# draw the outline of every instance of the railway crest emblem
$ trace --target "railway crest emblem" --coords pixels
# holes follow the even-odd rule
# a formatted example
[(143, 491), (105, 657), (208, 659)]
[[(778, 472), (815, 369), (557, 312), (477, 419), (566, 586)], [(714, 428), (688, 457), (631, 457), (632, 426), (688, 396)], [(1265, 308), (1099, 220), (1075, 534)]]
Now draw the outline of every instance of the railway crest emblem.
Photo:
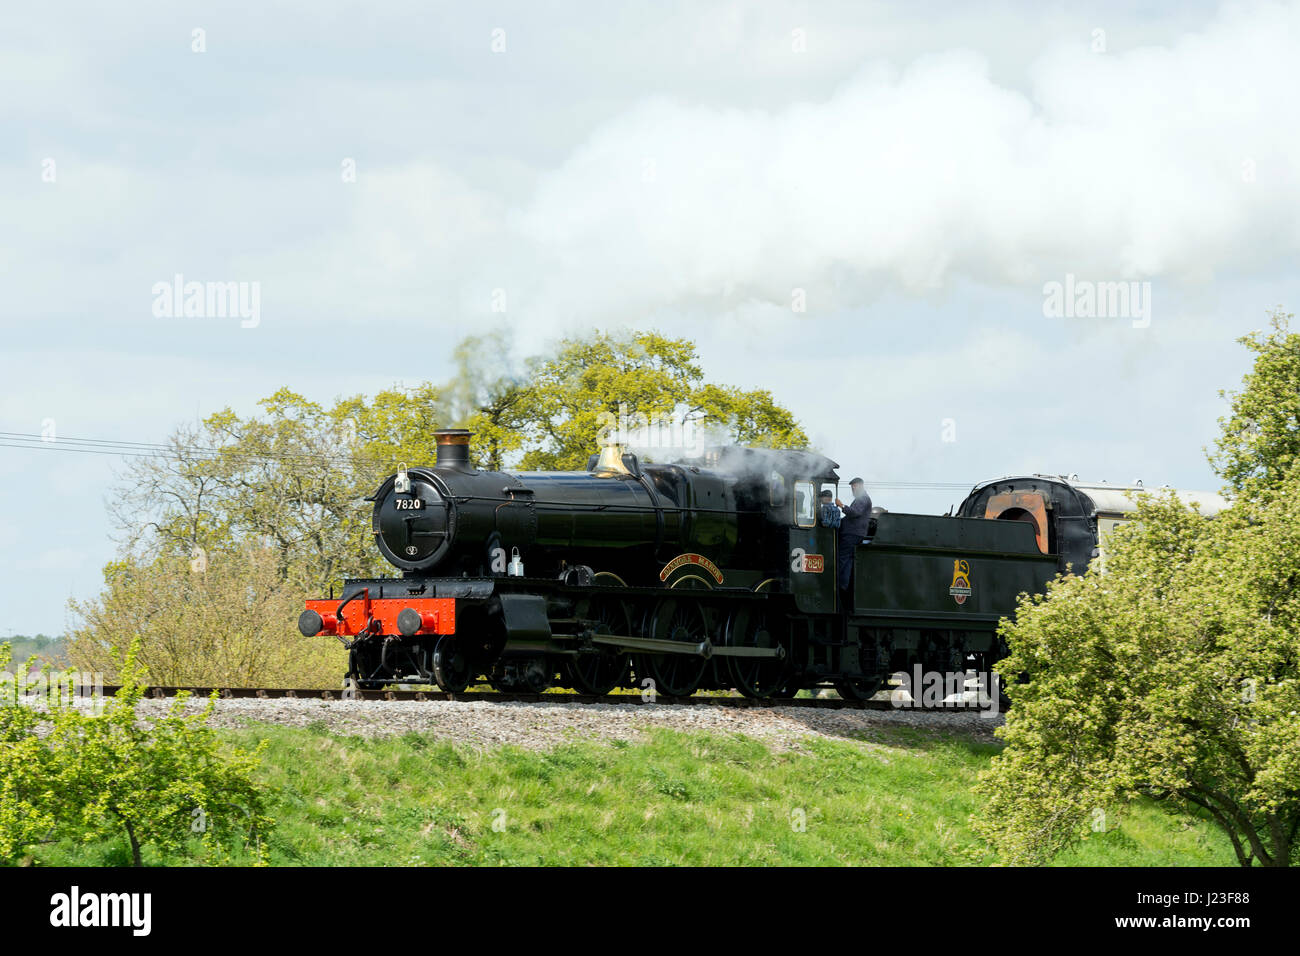
[(972, 592), (969, 563), (961, 559), (955, 559), (952, 582), (948, 592), (954, 599), (958, 605), (964, 604)]

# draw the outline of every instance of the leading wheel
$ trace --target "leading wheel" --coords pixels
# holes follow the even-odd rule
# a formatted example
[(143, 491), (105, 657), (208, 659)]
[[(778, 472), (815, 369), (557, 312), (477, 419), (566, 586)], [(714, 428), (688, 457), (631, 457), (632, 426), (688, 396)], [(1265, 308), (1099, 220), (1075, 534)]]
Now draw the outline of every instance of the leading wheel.
[(362, 654), (354, 647), (349, 652), (349, 670), (345, 680), (345, 688), (350, 680), (354, 689), (363, 690), (379, 690), (384, 688), (385, 681), (372, 679), (377, 668), (367, 666), (366, 656)]
[(449, 693), (459, 693), (466, 689), (473, 675), (468, 661), (453, 637), (443, 636), (438, 639), (433, 654), (433, 669), (435, 678), (440, 689)]

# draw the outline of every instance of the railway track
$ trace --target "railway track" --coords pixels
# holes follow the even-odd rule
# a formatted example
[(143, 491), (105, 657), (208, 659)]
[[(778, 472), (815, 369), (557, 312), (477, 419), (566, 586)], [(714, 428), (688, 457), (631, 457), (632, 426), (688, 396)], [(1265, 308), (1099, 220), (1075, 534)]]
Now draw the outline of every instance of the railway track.
[[(947, 703), (941, 705), (897, 704), (887, 700), (854, 701), (835, 698), (754, 699), (745, 697), (717, 696), (670, 697), (663, 695), (587, 695), (575, 693), (522, 693), (487, 691), (444, 692), (439, 690), (348, 690), (190, 686), (170, 687), (146, 687), (145, 697), (160, 699), (174, 697), (179, 690), (205, 699), (215, 692), (223, 699), (243, 698), (336, 700), (489, 702), (496, 703), (538, 703), (558, 705), (625, 704), (646, 706), (659, 705), (748, 708), (785, 707), (836, 710), (892, 710), (947, 712), (982, 711), (988, 708), (975, 702)], [(121, 688), (107, 684), (103, 689), (105, 697), (114, 694)]]

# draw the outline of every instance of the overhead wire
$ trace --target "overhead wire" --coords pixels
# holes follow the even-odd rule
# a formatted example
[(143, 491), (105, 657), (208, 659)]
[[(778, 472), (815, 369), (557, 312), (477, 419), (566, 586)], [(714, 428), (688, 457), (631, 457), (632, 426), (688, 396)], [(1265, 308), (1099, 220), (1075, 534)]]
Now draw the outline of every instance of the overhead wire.
[[(37, 434), (0, 431), (0, 447), (93, 454), (132, 458), (196, 459), (202, 462), (223, 460), (248, 463), (277, 461), (287, 463), (307, 463), (374, 464), (374, 459), (356, 455), (301, 452), (257, 452), (237, 451), (226, 447), (131, 441), (123, 439), (108, 439), (73, 437), (50, 437)], [(879, 479), (866, 482), (871, 489), (903, 491), (964, 491), (973, 488), (975, 483), (896, 480)]]

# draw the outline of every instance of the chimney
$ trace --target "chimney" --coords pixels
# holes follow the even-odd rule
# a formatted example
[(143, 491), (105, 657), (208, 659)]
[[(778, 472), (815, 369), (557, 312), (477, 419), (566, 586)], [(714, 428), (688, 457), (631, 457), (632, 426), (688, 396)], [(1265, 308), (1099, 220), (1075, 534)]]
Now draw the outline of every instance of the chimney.
[(469, 453), (469, 442), (472, 433), (466, 429), (441, 429), (435, 431), (436, 447), (436, 466), (458, 470), (470, 470)]

